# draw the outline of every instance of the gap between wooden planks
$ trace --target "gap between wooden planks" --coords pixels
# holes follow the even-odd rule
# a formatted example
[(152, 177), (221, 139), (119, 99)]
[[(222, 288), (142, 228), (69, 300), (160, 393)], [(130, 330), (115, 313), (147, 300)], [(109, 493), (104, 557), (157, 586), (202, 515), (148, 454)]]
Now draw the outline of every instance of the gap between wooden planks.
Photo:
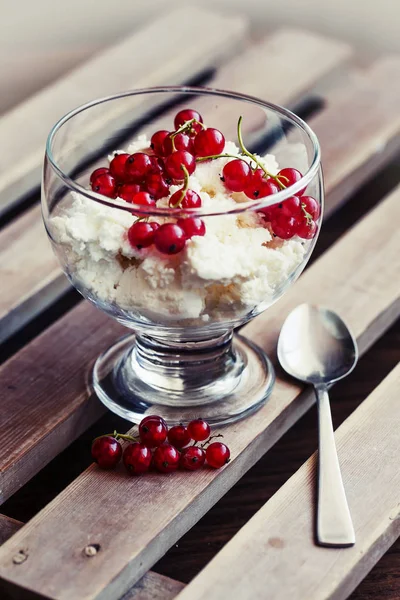
[[(0, 574), (4, 590), (10, 582), (57, 600), (117, 598), (149, 569), (259, 458), (312, 404), (313, 398), (308, 389), (303, 394), (299, 386), (279, 378), (272, 397), (257, 414), (240, 423), (224, 428), (224, 434), (232, 449), (232, 460), (222, 472), (201, 471), (194, 478), (185, 473), (176, 473), (169, 477), (150, 474), (142, 478), (132, 479), (121, 469), (113, 473), (100, 472), (94, 464), (79, 477), (0, 549)], [(398, 278), (394, 276), (400, 269), (397, 226), (400, 215), (400, 187), (343, 237), (310, 268), (278, 304), (246, 326), (242, 332), (273, 354), (281, 324), (289, 310), (301, 302), (307, 301), (327, 305), (339, 312), (352, 328), (362, 353), (393, 323), (400, 311)], [(89, 543), (101, 544), (101, 550), (88, 564), (81, 550)], [(29, 559), (16, 568), (10, 560), (18, 550), (29, 547)], [(76, 574), (72, 582), (69, 575), (72, 570)], [(62, 380), (69, 378), (63, 369)]]
[[(173, 600), (183, 588), (184, 584), (165, 576), (150, 571), (120, 598), (120, 600)], [(0, 515), (0, 545), (2, 544), (21, 528), (24, 525), (21, 522), (1, 514)]]
[[(225, 17), (217, 13), (195, 7), (181, 6), (140, 29), (117, 45), (107, 49), (36, 94), (0, 118), (0, 139), (4, 141), (0, 148), (0, 214), (14, 204), (25, 194), (39, 185), (45, 144), (48, 133), (57, 120), (70, 110), (93, 99), (133, 88), (184, 83), (213, 67), (224, 57), (234, 53), (240, 49), (247, 30), (247, 20), (238, 16)], [(149, 40), (157, 39), (157, 45), (149, 44)], [(206, 30), (207, 36), (199, 35)], [(194, 35), (197, 41), (193, 45)]]
[(179, 600), (210, 600), (228, 597), (232, 600), (264, 600), (266, 589), (271, 600), (345, 600), (400, 534), (400, 474), (398, 458), (399, 448), (400, 414), (399, 392), (400, 382), (400, 365), (398, 365), (359, 407), (348, 417), (335, 433), (346, 491), (356, 532), (356, 545), (346, 549), (329, 549), (316, 546), (313, 537), (315, 473), (316, 455), (312, 456), (239, 531), (179, 596)]
[[(227, 87), (242, 92), (267, 97), (274, 102), (284, 104), (292, 102), (316, 81), (347, 58), (350, 52), (348, 45), (307, 32), (295, 30), (281, 30), (221, 68), (211, 83), (217, 87)], [(34, 206), (0, 233), (0, 274), (3, 285), (3, 292), (0, 301), (0, 343), (14, 333), (42, 310), (46, 308), (68, 289), (70, 284), (64, 276), (47, 240), (42, 221), (39, 206)], [(227, 22), (225, 37), (221, 39), (220, 51), (231, 44), (232, 34)], [(258, 77), (260, 62), (268, 62), (270, 73), (267, 79)], [(109, 68), (120, 62), (120, 51), (113, 51), (113, 60), (107, 59)], [(181, 42), (169, 52), (181, 56)], [(85, 70), (89, 72), (99, 68), (98, 63), (93, 67), (90, 63)], [(286, 67), (288, 63), (293, 70), (290, 78)], [(197, 52), (203, 53), (203, 45), (196, 46)], [(170, 70), (171, 82), (176, 77)], [(198, 25), (203, 26), (205, 22), (201, 18)], [(132, 38), (130, 43), (134, 44), (136, 38)], [(26, 248), (34, 249), (28, 254)], [(142, 84), (139, 78), (135, 85)], [(150, 63), (148, 69), (156, 67)], [(329, 162), (325, 165), (329, 172)], [(182, 68), (185, 73), (188, 67)]]

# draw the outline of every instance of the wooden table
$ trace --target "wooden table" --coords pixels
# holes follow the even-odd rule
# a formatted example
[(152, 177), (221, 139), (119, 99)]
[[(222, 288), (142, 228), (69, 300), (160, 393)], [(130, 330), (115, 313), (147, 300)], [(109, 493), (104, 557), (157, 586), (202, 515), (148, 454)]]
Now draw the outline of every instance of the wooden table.
[[(218, 16), (194, 8), (179, 12), (179, 22), (191, 51), (183, 54), (175, 36), (160, 36), (160, 32), (173, 30), (178, 18), (172, 13), (80, 68), (0, 119), (0, 155), (1, 259), (0, 337), (1, 341), (0, 391), (2, 415), (0, 435), (0, 497), (2, 501), (0, 565), (0, 588), (6, 598), (90, 599), (209, 598), (339, 599), (400, 598), (398, 543), (378, 561), (400, 534), (398, 449), (399, 329), (395, 324), (400, 311), (398, 223), (400, 200), (397, 153), (399, 149), (400, 58), (383, 56), (365, 65), (355, 60), (348, 45), (304, 31), (280, 29), (255, 45), (249, 43), (247, 23), (242, 17)], [(135, 481), (118, 472), (110, 476), (90, 465), (89, 440), (115, 425), (120, 429), (129, 425), (107, 413), (85, 386), (87, 366), (104, 346), (119, 335), (121, 328), (81, 300), (71, 290), (49, 248), (40, 218), (37, 189), (45, 136), (55, 120), (75, 104), (125, 87), (184, 82), (197, 79), (215, 86), (245, 92), (296, 108), (316, 131), (322, 146), (327, 196), (326, 219), (311, 266), (281, 301), (242, 330), (273, 356), (279, 328), (289, 309), (305, 299), (328, 304), (345, 316), (357, 337), (362, 357), (355, 372), (331, 391), (340, 460), (356, 526), (357, 544), (353, 550), (317, 549), (312, 540), (314, 457), (309, 458), (316, 449), (316, 419), (312, 395), (284, 377), (280, 371), (272, 400), (252, 418), (224, 429), (234, 458), (221, 473), (176, 474), (154, 489), (152, 475)], [(126, 69), (122, 56), (138, 53), (148, 35), (159, 38), (165, 62), (161, 72), (154, 56)], [(196, 28), (207, 28), (208, 36), (193, 47), (188, 43)], [(268, 67), (268, 78), (258, 77), (263, 63)], [(89, 558), (84, 551), (88, 545), (96, 552)], [(32, 124), (27, 137), (25, 123)], [(107, 71), (109, 78), (95, 76)]]

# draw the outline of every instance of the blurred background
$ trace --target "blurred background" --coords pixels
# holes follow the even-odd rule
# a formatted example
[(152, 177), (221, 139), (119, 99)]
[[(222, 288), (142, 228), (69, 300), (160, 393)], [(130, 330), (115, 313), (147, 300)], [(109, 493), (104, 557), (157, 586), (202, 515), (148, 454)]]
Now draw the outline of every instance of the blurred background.
[[(118, 40), (161, 12), (167, 12), (178, 4), (212, 7), (226, 14), (246, 13), (252, 22), (254, 38), (260, 37), (280, 25), (295, 25), (330, 34), (351, 42), (357, 49), (366, 54), (400, 50), (400, 0), (269, 0), (248, 0), (244, 3), (239, 0), (186, 0), (180, 3), (172, 0), (119, 0), (115, 2), (108, 0), (70, 0), (66, 2), (50, 0), (22, 0), (15, 2), (8, 0), (0, 0), (1, 17), (0, 26), (0, 114), (104, 47)], [(149, 40), (147, 52), (157, 52), (156, 40)], [(134, 62), (138, 57), (129, 57)]]

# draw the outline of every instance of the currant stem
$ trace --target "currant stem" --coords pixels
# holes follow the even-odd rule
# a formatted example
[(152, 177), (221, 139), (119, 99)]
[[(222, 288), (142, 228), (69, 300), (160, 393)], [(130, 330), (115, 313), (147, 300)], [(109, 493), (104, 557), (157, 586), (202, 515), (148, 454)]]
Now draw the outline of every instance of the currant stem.
[(196, 157), (196, 162), (201, 162), (225, 157), (230, 158), (239, 159), (240, 157), (239, 155), (235, 155), (226, 153), (221, 153), (223, 154), (204, 156), (206, 157)]
[(247, 156), (253, 160), (258, 167), (261, 168), (265, 175), (275, 180), (278, 184), (281, 189), (285, 189), (286, 187), (280, 180), (278, 177), (267, 171), (267, 170), (254, 154), (250, 153), (245, 146), (243, 140), (241, 127), (243, 118), (241, 115), (238, 120), (237, 131), (237, 135), (240, 148), (243, 154)]
[(215, 439), (216, 438), (224, 437), (223, 434), (215, 434), (217, 435), (210, 436), (201, 446), (201, 448), (203, 448), (211, 442), (211, 440)]
[(188, 121), (187, 121), (181, 125), (178, 129), (173, 132), (170, 136), (172, 140), (172, 144), (175, 151), (174, 144), (173, 138), (178, 134), (189, 130), (190, 130), (193, 124), (195, 123), (199, 125), (204, 129), (205, 129), (205, 125), (196, 119), (194, 118)]
[(311, 226), (313, 219), (311, 214), (307, 212), (305, 203), (303, 202), (301, 202), (301, 208), (304, 215), (306, 219), (308, 227), (309, 226)]
[(187, 169), (182, 163), (181, 168), (184, 173), (184, 184), (181, 190), (181, 194), (178, 201), (174, 204), (173, 204), (172, 208), (178, 208), (181, 204), (184, 198), (189, 186), (189, 174)]

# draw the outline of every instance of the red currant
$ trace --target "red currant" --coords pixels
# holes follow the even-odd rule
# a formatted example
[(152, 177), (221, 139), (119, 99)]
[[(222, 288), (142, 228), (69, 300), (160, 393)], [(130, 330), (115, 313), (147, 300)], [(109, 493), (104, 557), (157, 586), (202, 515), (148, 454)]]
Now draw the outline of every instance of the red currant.
[[(291, 217), (298, 218), (301, 212), (301, 201), (297, 196), (293, 196), (282, 202), (278, 204), (274, 205), (274, 208), (276, 216), (283, 216), (287, 218)], [(270, 209), (273, 207), (269, 207)]]
[(297, 233), (298, 221), (294, 217), (278, 216), (275, 220), (274, 216), (270, 224), (275, 235), (282, 239), (289, 239), (293, 237)]
[(168, 432), (168, 441), (174, 446), (179, 449), (180, 449), (188, 445), (191, 440), (191, 438), (187, 428), (182, 424), (172, 427)]
[(206, 458), (208, 465), (216, 469), (220, 468), (229, 462), (230, 458), (230, 451), (228, 447), (224, 444), (219, 442), (213, 442), (207, 447), (206, 452)]
[(156, 448), (153, 457), (153, 464), (157, 470), (163, 473), (169, 473), (176, 470), (179, 466), (180, 454), (177, 449), (173, 446), (169, 444), (165, 444)]
[(158, 174), (163, 173), (164, 167), (163, 159), (155, 156), (150, 156), (151, 166), (150, 173), (153, 174)]
[(203, 157), (212, 155), (216, 155), (221, 154), (225, 146), (225, 139), (223, 134), (218, 130), (213, 128), (209, 128), (199, 132), (194, 140), (194, 152), (196, 156)]
[(309, 239), (313, 238), (316, 234), (317, 230), (317, 226), (315, 222), (316, 221), (311, 221), (309, 224), (305, 217), (302, 222), (298, 223), (298, 225), (295, 232), (298, 236), (304, 239)]
[(185, 167), (190, 175), (194, 172), (196, 165), (194, 156), (188, 152), (183, 150), (177, 150), (168, 156), (165, 161), (165, 171), (172, 179), (177, 180), (184, 180), (184, 173), (182, 167), (183, 165)]
[(139, 426), (139, 433), (142, 443), (149, 447), (156, 447), (161, 445), (166, 440), (167, 436), (168, 429), (164, 421), (160, 421), (158, 417), (151, 419), (150, 417), (145, 423), (141, 422)]
[(193, 440), (198, 441), (203, 441), (207, 439), (210, 435), (211, 429), (209, 425), (205, 420), (201, 419), (197, 419), (191, 421), (188, 425), (188, 430), (190, 435)]
[(171, 207), (190, 208), (199, 208), (203, 205), (200, 196), (194, 190), (188, 189), (179, 205), (177, 204), (180, 199), (182, 194), (182, 190), (179, 190), (172, 195), (169, 201), (169, 206)]
[(153, 227), (153, 224), (141, 221), (135, 223), (128, 229), (128, 237), (130, 244), (138, 249), (140, 249), (148, 247), (154, 243), (154, 239), (155, 231)]
[(118, 197), (119, 197), (129, 202), (133, 202), (133, 197), (141, 191), (141, 188), (139, 184), (124, 184), (119, 187), (118, 192)]
[(176, 224), (168, 223), (160, 226), (156, 232), (154, 238), (154, 242), (157, 249), (164, 254), (175, 254), (180, 252), (184, 248), (186, 241), (186, 235), (182, 228)]
[(223, 169), (223, 179), (228, 189), (234, 192), (242, 192), (250, 184), (252, 172), (250, 166), (244, 160), (239, 159), (228, 162)]
[(150, 448), (142, 443), (135, 442), (128, 445), (125, 449), (123, 455), (123, 463), (130, 474), (138, 475), (147, 472), (150, 467), (152, 459), (152, 454)]
[(142, 191), (141, 191), (134, 195), (132, 199), (132, 203), (135, 204), (143, 206), (153, 207), (156, 203), (154, 198), (150, 193)]
[(118, 181), (123, 182), (125, 178), (125, 167), (126, 161), (129, 157), (129, 154), (122, 153), (120, 154), (116, 154), (110, 163), (110, 171), (114, 178)]
[(98, 176), (101, 175), (106, 174), (110, 174), (110, 169), (108, 168), (102, 167), (94, 170), (90, 176), (90, 183), (92, 184), (94, 179)]
[(112, 175), (107, 173), (104, 173), (99, 175), (94, 178), (91, 184), (92, 190), (105, 196), (112, 198), (117, 198), (117, 186), (116, 181)]
[(163, 142), (170, 132), (166, 130), (161, 130), (154, 133), (151, 138), (151, 143), (150, 145), (152, 149), (157, 156), (164, 156)]
[(301, 203), (304, 210), (311, 216), (314, 221), (317, 221), (320, 215), (320, 207), (317, 201), (313, 198), (309, 196), (303, 196), (301, 199)]
[[(173, 152), (175, 146), (175, 150), (183, 150), (191, 152), (193, 144), (192, 138), (187, 134), (182, 132), (177, 134), (173, 136), (173, 143), (172, 142), (171, 133), (164, 139), (163, 146), (163, 150), (165, 157)], [(174, 142), (174, 148), (173, 146)]]
[(249, 184), (244, 191), (247, 196), (251, 199), (259, 199), (279, 192), (279, 188), (278, 184), (271, 179), (265, 180), (257, 171), (253, 175)]
[(201, 448), (197, 446), (191, 446), (183, 450), (180, 457), (180, 467), (186, 470), (194, 471), (200, 469), (204, 464), (206, 456), (206, 452)]
[(122, 448), (120, 443), (113, 436), (101, 436), (93, 441), (91, 452), (93, 460), (103, 469), (109, 469), (114, 468), (121, 458), (122, 454)]
[(152, 157), (144, 153), (134, 153), (127, 158), (125, 165), (125, 179), (130, 182), (137, 183), (142, 182), (154, 167)]
[(152, 173), (147, 176), (145, 182), (145, 186), (148, 192), (153, 196), (155, 200), (161, 199), (169, 194), (169, 187), (165, 179), (161, 173)]
[(195, 119), (198, 123), (193, 123), (191, 127), (193, 133), (197, 133), (202, 130), (202, 126), (199, 123), (203, 123), (202, 116), (196, 111), (192, 109), (184, 109), (179, 111), (175, 117), (174, 122), (174, 126), (176, 130), (182, 125), (188, 121)]
[(194, 236), (204, 236), (206, 232), (205, 222), (202, 219), (194, 217), (184, 218), (178, 219), (177, 224), (184, 232), (186, 239), (190, 239)]
[[(149, 420), (151, 421), (156, 420), (163, 424), (167, 429), (167, 424), (165, 420), (160, 416), (156, 415), (148, 415), (142, 419), (139, 425), (145, 425)], [(152, 225), (159, 225), (156, 223), (152, 223)]]
[[(303, 177), (300, 171), (296, 169), (292, 168), (284, 168), (279, 171), (277, 176), (281, 182), (286, 188), (289, 187), (298, 181)], [(305, 188), (296, 193), (299, 197), (305, 192)]]

